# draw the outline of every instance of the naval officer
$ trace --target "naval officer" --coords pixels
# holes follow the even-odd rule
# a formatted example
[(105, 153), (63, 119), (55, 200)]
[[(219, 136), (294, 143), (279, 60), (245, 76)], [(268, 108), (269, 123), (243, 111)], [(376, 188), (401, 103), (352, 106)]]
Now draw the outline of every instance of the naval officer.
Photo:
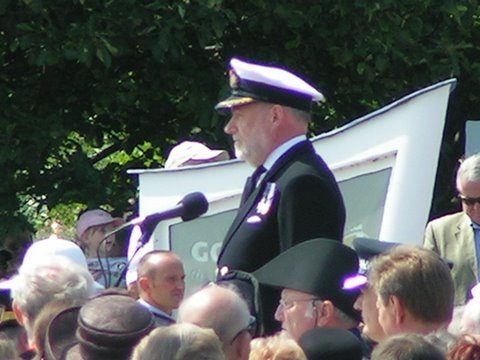
[[(311, 115), (312, 104), (323, 100), (323, 95), (301, 78), (284, 69), (246, 62), (235, 58), (230, 61), (229, 82), (231, 93), (229, 97), (216, 105), (216, 111), (227, 114), (231, 117), (223, 130), (233, 138), (236, 157), (245, 161), (255, 169), (245, 185), (237, 215), (227, 233), (220, 251), (217, 264), (219, 269), (237, 270), (253, 272), (279, 254), (297, 243), (320, 237), (342, 241), (345, 221), (345, 210), (344, 203), (335, 178), (325, 162), (316, 152), (306, 136)], [(270, 333), (278, 328), (273, 315), (280, 295), (263, 288), (262, 297), (265, 331)]]

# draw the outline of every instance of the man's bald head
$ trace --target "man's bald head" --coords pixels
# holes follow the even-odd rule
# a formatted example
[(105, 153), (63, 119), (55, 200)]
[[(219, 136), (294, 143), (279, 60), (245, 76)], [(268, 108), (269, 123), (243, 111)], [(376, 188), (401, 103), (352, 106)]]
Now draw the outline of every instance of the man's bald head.
[(138, 264), (137, 271), (138, 277), (142, 276), (146, 276), (150, 277), (154, 275), (157, 271), (164, 267), (168, 267), (172, 263), (181, 262), (178, 256), (172, 252), (164, 250), (153, 250), (144, 255), (140, 260)]
[(169, 314), (178, 307), (183, 298), (185, 286), (184, 280), (185, 276), (182, 262), (178, 256), (171, 252), (159, 250), (155, 250), (146, 254), (139, 262), (137, 270), (137, 281), (140, 298), (152, 305)]
[(231, 289), (212, 284), (195, 293), (185, 300), (179, 308), (179, 314), (178, 318), (179, 322), (192, 323), (202, 327), (213, 329), (224, 345), (224, 350), (228, 359), (239, 359), (248, 358), (249, 348), (251, 337), (246, 330), (250, 322), (250, 315), (247, 304), (236, 292)]

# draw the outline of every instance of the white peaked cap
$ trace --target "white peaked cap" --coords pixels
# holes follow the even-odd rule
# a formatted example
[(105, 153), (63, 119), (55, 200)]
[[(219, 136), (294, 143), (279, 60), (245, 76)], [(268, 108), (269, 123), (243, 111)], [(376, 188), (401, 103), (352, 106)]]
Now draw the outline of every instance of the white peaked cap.
[(233, 107), (247, 104), (256, 101), (270, 102), (292, 107), (302, 110), (309, 111), (310, 107), (313, 102), (319, 102), (324, 100), (324, 95), (298, 76), (282, 68), (267, 66), (246, 62), (233, 58), (230, 62), (231, 69), (229, 75), (229, 83), (231, 90), (231, 96), (217, 104), (215, 108), (219, 111), (229, 110)]

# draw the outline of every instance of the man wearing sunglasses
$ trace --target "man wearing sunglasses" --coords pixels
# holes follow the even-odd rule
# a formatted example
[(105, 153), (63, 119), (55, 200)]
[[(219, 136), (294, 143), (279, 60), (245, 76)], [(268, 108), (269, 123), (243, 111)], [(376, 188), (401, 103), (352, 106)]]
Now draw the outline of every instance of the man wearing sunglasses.
[(455, 305), (463, 305), (470, 295), (470, 289), (479, 281), (480, 263), (480, 153), (468, 157), (462, 162), (457, 172), (456, 183), (458, 198), (462, 205), (462, 211), (433, 220), (426, 227), (424, 247), (438, 253), (441, 257), (453, 262), (452, 274), (455, 287)]

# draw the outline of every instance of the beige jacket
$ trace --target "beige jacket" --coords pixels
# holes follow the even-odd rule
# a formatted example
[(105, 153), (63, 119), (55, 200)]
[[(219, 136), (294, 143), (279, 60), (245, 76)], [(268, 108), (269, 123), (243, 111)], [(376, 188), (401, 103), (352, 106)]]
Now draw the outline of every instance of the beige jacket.
[(471, 220), (465, 213), (460, 212), (453, 214), (444, 216), (428, 223), (425, 232), (424, 247), (434, 251), (444, 258), (453, 262), (452, 274), (455, 285), (455, 305), (460, 305), (465, 303), (469, 290), (478, 282), (476, 252), (474, 240), (474, 232), (471, 226)]

